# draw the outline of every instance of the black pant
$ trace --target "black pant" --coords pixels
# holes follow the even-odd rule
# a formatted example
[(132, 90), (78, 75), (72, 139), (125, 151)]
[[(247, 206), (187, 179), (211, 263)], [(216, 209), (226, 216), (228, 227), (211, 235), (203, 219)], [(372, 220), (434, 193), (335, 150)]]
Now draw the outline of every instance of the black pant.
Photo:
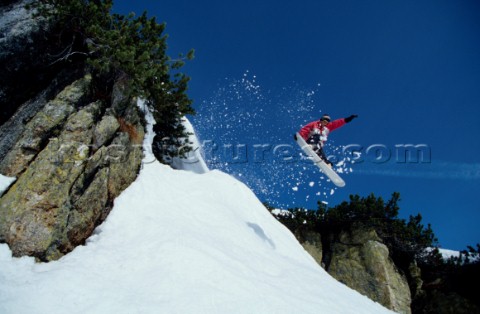
[(332, 164), (327, 158), (323, 150), (320, 139), (320, 135), (316, 134), (314, 134), (307, 139), (307, 143), (311, 146), (314, 152), (324, 161), (328, 164)]

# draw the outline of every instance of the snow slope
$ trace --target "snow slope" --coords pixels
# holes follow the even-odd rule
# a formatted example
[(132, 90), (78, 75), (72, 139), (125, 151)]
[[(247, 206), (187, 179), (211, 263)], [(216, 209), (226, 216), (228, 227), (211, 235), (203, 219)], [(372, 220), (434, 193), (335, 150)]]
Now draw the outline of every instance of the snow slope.
[(311, 258), (287, 229), (272, 217), (252, 192), (243, 184), (227, 174), (217, 171), (210, 171), (204, 174), (172, 169), (157, 162), (144, 163), (138, 179), (116, 199), (112, 212), (87, 243), (57, 261), (39, 264), (29, 257), (13, 258), (7, 244), (0, 245), (0, 314), (109, 313), (249, 313), (392, 313), (381, 306), (333, 279)]

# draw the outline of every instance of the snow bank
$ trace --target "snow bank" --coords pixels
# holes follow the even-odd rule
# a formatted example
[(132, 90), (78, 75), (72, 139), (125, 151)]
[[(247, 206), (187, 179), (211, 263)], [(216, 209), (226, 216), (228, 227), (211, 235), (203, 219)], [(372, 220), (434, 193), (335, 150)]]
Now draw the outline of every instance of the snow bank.
[(261, 313), (318, 313), (320, 308), (322, 313), (388, 313), (384, 308), (334, 280), (307, 254), (289, 231), (272, 217), (251, 191), (238, 181), (217, 170), (203, 175), (173, 170), (157, 163), (145, 164), (138, 179), (116, 199), (114, 208), (105, 223), (100, 226), (85, 246), (77, 247), (74, 251), (58, 261), (45, 264), (36, 264), (32, 258), (12, 258), (7, 245), (0, 245), (0, 313)]
[[(460, 251), (445, 249), (440, 248), (439, 251), (445, 261), (447, 261), (451, 259), (451, 258), (455, 258), (462, 257), (462, 262), (465, 262), (465, 255), (462, 256), (462, 255)], [(480, 260), (480, 256), (477, 254), (472, 254), (471, 256), (470, 254), (469, 260), (470, 262), (474, 262)]]
[(453, 257), (459, 257), (460, 255), (460, 251), (444, 249), (439, 249), (439, 252), (445, 260), (447, 260)]

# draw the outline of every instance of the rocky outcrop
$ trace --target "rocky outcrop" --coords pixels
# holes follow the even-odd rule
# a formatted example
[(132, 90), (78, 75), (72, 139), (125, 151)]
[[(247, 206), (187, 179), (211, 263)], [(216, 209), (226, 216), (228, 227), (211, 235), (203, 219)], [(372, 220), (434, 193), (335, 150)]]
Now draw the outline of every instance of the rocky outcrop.
[(294, 233), (297, 239), (318, 264), (339, 281), (373, 300), (398, 313), (480, 313), (480, 305), (475, 290), (470, 288), (478, 279), (480, 265), (476, 262), (469, 263), (450, 261), (443, 264), (441, 256), (435, 256), (435, 250), (420, 251), (417, 247), (415, 257), (411, 250), (416, 244), (403, 243), (394, 238), (396, 233), (388, 234), (381, 227), (379, 235), (374, 228), (375, 223), (367, 224), (365, 220), (340, 224), (334, 219), (323, 219), (322, 212), (312, 212), (305, 214), (305, 209), (279, 210), (267, 206), (268, 211)]
[(8, 243), (15, 256), (31, 255), (43, 261), (54, 260), (81, 244), (91, 235), (95, 227), (105, 219), (112, 206), (113, 201), (136, 177), (140, 166), (142, 155), (141, 143), (144, 135), (144, 130), (136, 107), (130, 98), (130, 104), (121, 116), (114, 116), (112, 108), (118, 105), (115, 101), (107, 106), (104, 102), (92, 99), (90, 92), (91, 78), (87, 76), (68, 86), (53, 99), (46, 104), (24, 127), (21, 135), (0, 163), (0, 172), (5, 175), (17, 177), (16, 181), (0, 199), (0, 241)]
[[(399, 271), (390, 257), (388, 248), (381, 240), (374, 230), (359, 229), (353, 229), (348, 232), (344, 231), (337, 235), (332, 235), (323, 241), (320, 233), (312, 231), (297, 231), (295, 235), (305, 249), (328, 273), (341, 282), (388, 308), (400, 313), (411, 313), (411, 305), (412, 301), (409, 284), (406, 277)], [(419, 270), (412, 265), (412, 270)]]
[(0, 3), (0, 66), (3, 70), (0, 81), (0, 173), (17, 179), (0, 197), (0, 242), (7, 242), (15, 256), (31, 255), (42, 261), (54, 260), (81, 244), (108, 215), (114, 200), (136, 177), (141, 164), (144, 130), (141, 117), (135, 104), (129, 94), (129, 80), (125, 77), (117, 79), (114, 85), (97, 86), (85, 72), (84, 60), (72, 58), (63, 63), (61, 56), (66, 47), (70, 47), (73, 42), (64, 42), (68, 31), (60, 28), (55, 21), (35, 16), (34, 11), (25, 7), (33, 0), (11, 0)]
[(339, 235), (337, 240), (331, 243), (331, 251), (330, 260), (327, 266), (327, 270), (333, 277), (388, 308), (400, 313), (411, 313), (411, 296), (409, 286), (406, 277), (398, 271), (394, 263), (389, 256), (389, 250), (373, 230), (356, 229), (350, 232), (343, 232)]

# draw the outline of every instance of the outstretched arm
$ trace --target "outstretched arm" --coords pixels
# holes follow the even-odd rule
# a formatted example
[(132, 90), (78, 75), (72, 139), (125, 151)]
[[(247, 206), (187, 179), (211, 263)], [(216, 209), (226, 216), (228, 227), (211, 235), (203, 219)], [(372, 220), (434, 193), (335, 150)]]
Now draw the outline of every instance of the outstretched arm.
[(327, 125), (327, 128), (331, 131), (332, 131), (340, 127), (341, 127), (347, 123), (348, 123), (358, 116), (359, 115), (351, 115), (350, 117), (338, 119), (331, 122)]

